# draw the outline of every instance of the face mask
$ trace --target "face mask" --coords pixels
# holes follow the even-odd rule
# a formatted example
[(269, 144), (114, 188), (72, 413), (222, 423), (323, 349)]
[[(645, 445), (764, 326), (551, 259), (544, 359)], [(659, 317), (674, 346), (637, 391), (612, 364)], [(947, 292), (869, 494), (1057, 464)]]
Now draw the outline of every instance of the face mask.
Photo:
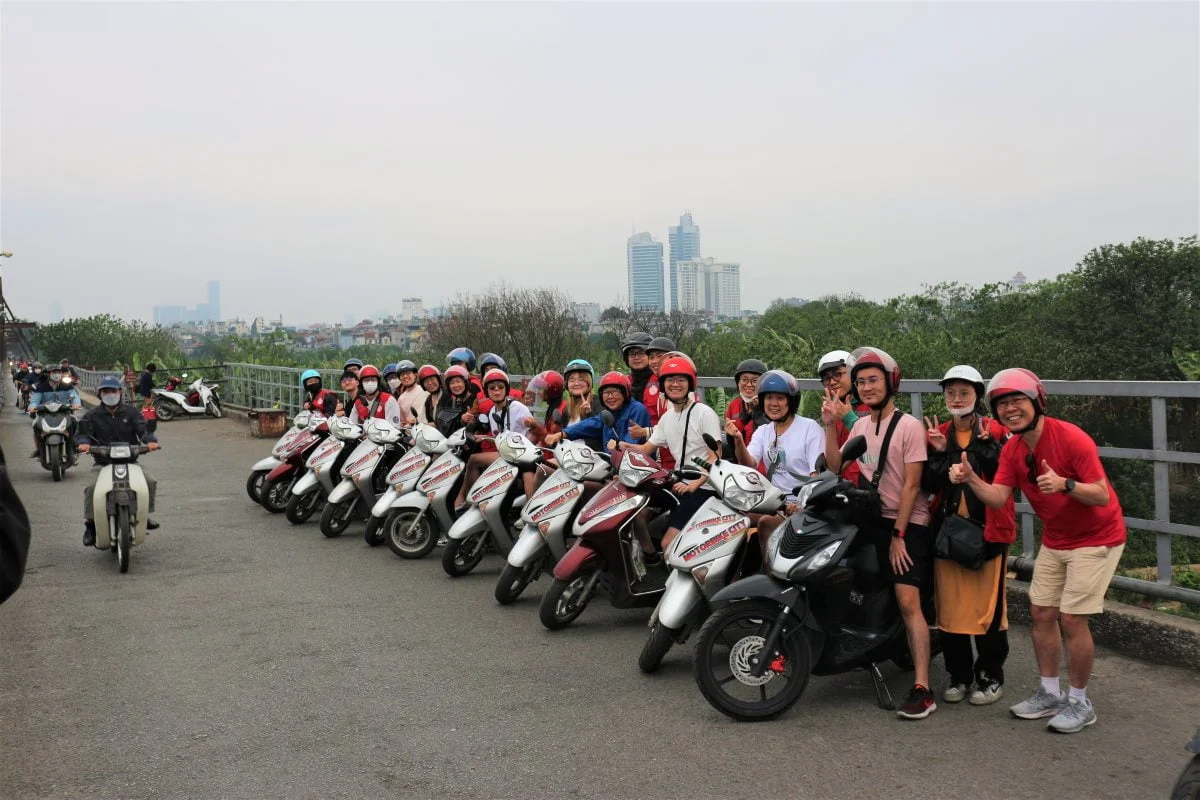
[(58, 372), (53, 372), (49, 374), (49, 379), (52, 383), (56, 383), (60, 381), (62, 377), (62, 373)]
[(374, 394), (378, 388), (378, 381), (374, 380), (366, 380), (362, 382), (362, 389), (367, 394)]
[(968, 406), (963, 408), (952, 408), (948, 409), (953, 416), (958, 418), (962, 418), (970, 416), (975, 412), (975, 408), (972, 406)]
[(101, 395), (100, 399), (103, 404), (108, 407), (113, 407), (119, 404), (120, 400), (120, 394), (113, 392), (106, 392)]
[(39, 367), (33, 370), (33, 371), (35, 375), (40, 375), (42, 371)]
[(392, 391), (396, 391), (401, 384), (401, 379), (397, 378), (390, 378), (388, 381), (388, 385)]
[(321, 387), (320, 383), (314, 384), (306, 385), (306, 391), (311, 395), (316, 395), (321, 391)]

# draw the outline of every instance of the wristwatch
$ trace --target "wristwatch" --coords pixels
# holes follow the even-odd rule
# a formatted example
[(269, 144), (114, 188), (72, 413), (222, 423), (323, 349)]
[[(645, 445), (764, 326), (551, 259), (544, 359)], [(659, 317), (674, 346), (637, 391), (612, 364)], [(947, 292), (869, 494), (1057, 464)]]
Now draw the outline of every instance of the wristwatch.
[(903, 539), (905, 535), (905, 531), (901, 529), (897, 528), (893, 528), (891, 534), (893, 538), (898, 538)]
[(1063, 493), (1066, 494), (1073, 492), (1076, 487), (1076, 481), (1068, 478), (1069, 479), (1065, 479), (1064, 484)]

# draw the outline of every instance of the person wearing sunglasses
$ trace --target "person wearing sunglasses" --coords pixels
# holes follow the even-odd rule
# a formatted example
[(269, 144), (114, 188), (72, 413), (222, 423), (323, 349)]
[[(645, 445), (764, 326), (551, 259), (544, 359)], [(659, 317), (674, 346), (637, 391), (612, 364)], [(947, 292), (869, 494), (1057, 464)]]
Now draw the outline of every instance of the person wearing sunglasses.
[[(957, 365), (948, 370), (940, 383), (951, 420), (940, 423), (936, 416), (925, 418), (929, 450), (922, 483), (924, 489), (936, 495), (934, 528), (952, 524), (983, 542), (983, 563), (975, 570), (946, 557), (934, 560), (935, 600), (944, 661), (951, 680), (941, 698), (954, 704), (965, 699), (972, 705), (989, 705), (1003, 697), (1004, 666), (1009, 650), (1006, 594), (1007, 552), (1016, 537), (1015, 513), (1012, 498), (1000, 509), (990, 509), (966, 486), (949, 483), (949, 465), (960, 462), (964, 453), (985, 481), (993, 478), (998, 467), (1001, 448), (1009, 433), (999, 422), (982, 414), (985, 385), (980, 372), (970, 365)], [(973, 660), (972, 641), (978, 657)]]
[[(1029, 592), (1033, 642), (1042, 681), (1032, 696), (1009, 709), (1014, 716), (1024, 719), (1049, 718), (1048, 730), (1073, 734), (1096, 722), (1097, 716), (1086, 690), (1095, 654), (1089, 616), (1102, 613), (1105, 594), (1127, 541), (1122, 507), (1102, 465), (1095, 442), (1085, 431), (1070, 423), (1047, 416), (1047, 395), (1040, 379), (1028, 370), (1015, 368), (999, 371), (987, 385), (986, 402), (1012, 435), (1001, 451), (999, 467), (991, 484), (984, 480), (965, 457), (948, 469), (951, 483), (968, 486), (990, 508), (1001, 508), (1010, 500), (1014, 489), (1019, 489), (1043, 524), (1042, 545), (1037, 555)], [(1065, 641), (1069, 691), (1061, 693), (1060, 672)]]

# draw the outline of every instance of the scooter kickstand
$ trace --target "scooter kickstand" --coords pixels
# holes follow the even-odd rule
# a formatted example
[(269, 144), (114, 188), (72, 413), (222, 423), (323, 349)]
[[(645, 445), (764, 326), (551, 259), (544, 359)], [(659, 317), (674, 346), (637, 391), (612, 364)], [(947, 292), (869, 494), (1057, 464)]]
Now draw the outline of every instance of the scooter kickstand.
[(872, 679), (877, 699), (878, 704), (881, 709), (891, 711), (895, 710), (895, 704), (894, 699), (888, 687), (876, 662), (871, 662), (868, 669)]

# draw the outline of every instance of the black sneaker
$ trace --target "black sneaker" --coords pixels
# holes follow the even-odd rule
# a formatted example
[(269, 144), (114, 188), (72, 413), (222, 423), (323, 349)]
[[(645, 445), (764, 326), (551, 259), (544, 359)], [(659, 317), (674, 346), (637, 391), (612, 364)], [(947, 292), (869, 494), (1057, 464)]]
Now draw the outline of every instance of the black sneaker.
[(937, 708), (933, 693), (926, 687), (919, 685), (914, 685), (897, 714), (900, 718), (916, 720), (926, 718)]
[(643, 552), (642, 555), (643, 563), (648, 566), (655, 566), (662, 563), (662, 554), (656, 551), (652, 553)]
[(147, 530), (156, 530), (161, 526), (156, 522), (152, 519), (148, 517), (146, 525)]
[(95, 527), (93, 522), (85, 522), (85, 531), (83, 537), (83, 545), (86, 547), (95, 547), (96, 536)]

